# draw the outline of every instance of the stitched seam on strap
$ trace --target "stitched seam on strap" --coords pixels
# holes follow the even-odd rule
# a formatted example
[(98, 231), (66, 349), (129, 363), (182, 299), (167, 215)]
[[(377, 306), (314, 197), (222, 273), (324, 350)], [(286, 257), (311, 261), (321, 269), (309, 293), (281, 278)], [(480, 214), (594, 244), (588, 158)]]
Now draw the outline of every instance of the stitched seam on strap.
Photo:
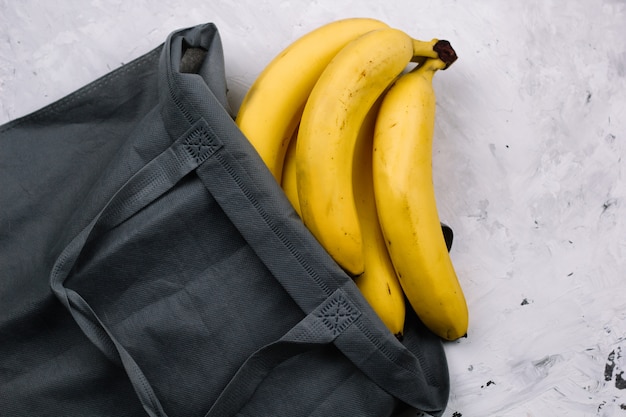
[(331, 297), (327, 298), (325, 302), (313, 313), (318, 318), (328, 331), (332, 334), (333, 338), (339, 335), (353, 323), (361, 314), (359, 310), (349, 301), (341, 290), (337, 290)]
[(316, 271), (306, 261), (299, 251), (297, 251), (291, 241), (287, 239), (282, 231), (272, 222), (270, 217), (242, 180), (233, 167), (229, 164), (224, 155), (220, 153), (215, 156), (231, 177), (236, 183), (248, 200), (254, 207), (274, 234), (296, 259), (323, 292), (327, 298), (333, 292), (330, 288), (322, 279)]
[(217, 151), (222, 145), (215, 140), (215, 135), (203, 125), (200, 125), (190, 132), (185, 140), (183, 145), (190, 156), (195, 160), (197, 164), (201, 164)]

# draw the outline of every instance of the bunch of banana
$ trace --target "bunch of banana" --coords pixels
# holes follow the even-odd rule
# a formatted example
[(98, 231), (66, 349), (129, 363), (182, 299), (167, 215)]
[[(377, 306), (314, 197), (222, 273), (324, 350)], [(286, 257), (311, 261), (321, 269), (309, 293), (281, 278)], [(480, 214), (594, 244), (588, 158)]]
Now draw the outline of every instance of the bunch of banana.
[(375, 19), (353, 18), (333, 22), (312, 31), (290, 45), (268, 64), (244, 97), (236, 122), (268, 167), (307, 227), (338, 264), (352, 276), (366, 299), (392, 333), (402, 335), (406, 311), (405, 297), (426, 326), (443, 338), (452, 340), (464, 335), (467, 327), (467, 308), (450, 260), (438, 217), (433, 191), (429, 141), (433, 139), (434, 95), (431, 74), (450, 65), (457, 57), (447, 40), (420, 41)]

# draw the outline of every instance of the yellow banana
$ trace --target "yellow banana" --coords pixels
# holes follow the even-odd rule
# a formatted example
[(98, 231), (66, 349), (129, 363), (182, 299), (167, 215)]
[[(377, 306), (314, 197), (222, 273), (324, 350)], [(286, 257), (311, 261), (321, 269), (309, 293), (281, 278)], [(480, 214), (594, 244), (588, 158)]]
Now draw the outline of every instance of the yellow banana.
[(364, 273), (362, 238), (355, 206), (352, 184), (352, 174), (354, 147), (359, 130), (367, 113), (377, 99), (415, 56), (437, 56), (433, 49), (436, 40), (425, 42), (415, 40), (399, 29), (385, 28), (366, 33), (346, 45), (332, 60), (321, 74), (306, 103), (301, 120), (297, 139), (296, 160), (299, 204), (303, 221), (324, 248), (345, 271), (354, 276)]
[(372, 168), (372, 152), (374, 129), (378, 107), (379, 99), (368, 114), (360, 130), (356, 144), (354, 164), (355, 171), (353, 176), (355, 201), (363, 240), (364, 272), (355, 278), (355, 282), (366, 300), (391, 332), (398, 337), (402, 336), (404, 327), (406, 310), (404, 295), (388, 253), (385, 242), (379, 223), (374, 194)]
[[(389, 253), (407, 299), (424, 324), (436, 334), (447, 340), (454, 340), (467, 334), (468, 325), (468, 310), (465, 298), (448, 252), (437, 210), (432, 173), (432, 144), (434, 131), (436, 98), (432, 82), (434, 74), (451, 64), (440, 59), (428, 59), (414, 70), (403, 75), (387, 92), (380, 107), (375, 128), (373, 159), (374, 188), (379, 219), (386, 241)], [(457, 57), (449, 46), (447, 57)]]
[(236, 124), (253, 145), (280, 185), (284, 156), (289, 142), (299, 122), (306, 101), (312, 88), (320, 75), (332, 58), (349, 42), (361, 35), (373, 30), (388, 27), (384, 22), (369, 18), (349, 18), (331, 22), (311, 31), (290, 44), (269, 63), (253, 83), (242, 101), (236, 119)]
[(288, 145), (284, 159), (282, 181), (281, 186), (287, 197), (298, 214), (301, 215), (297, 191), (296, 172), (296, 162), (295, 155), (297, 140), (297, 128), (294, 134)]

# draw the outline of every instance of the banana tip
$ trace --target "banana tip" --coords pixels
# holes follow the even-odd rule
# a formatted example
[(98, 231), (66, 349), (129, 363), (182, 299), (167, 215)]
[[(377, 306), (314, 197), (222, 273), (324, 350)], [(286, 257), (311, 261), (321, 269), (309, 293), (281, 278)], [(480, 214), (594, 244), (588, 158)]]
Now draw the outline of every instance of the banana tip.
[(447, 69), (453, 63), (458, 59), (458, 57), (455, 51), (448, 40), (438, 40), (433, 47), (433, 49), (438, 55), (439, 59), (440, 59), (447, 65), (443, 69)]

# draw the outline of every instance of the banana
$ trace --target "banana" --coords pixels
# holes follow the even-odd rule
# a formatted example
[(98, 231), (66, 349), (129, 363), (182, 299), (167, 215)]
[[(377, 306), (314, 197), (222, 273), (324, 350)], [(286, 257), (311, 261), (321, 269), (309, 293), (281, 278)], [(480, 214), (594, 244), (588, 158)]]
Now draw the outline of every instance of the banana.
[(354, 149), (357, 136), (366, 114), (381, 94), (406, 67), (415, 56), (437, 56), (433, 48), (437, 40), (427, 42), (415, 40), (399, 29), (384, 28), (366, 33), (349, 43), (334, 57), (320, 76), (307, 101), (301, 119), (297, 138), (296, 157), (298, 196), (303, 222), (326, 250), (345, 271), (354, 277), (364, 272), (362, 238), (352, 190), (352, 172)]
[(299, 216), (301, 216), (301, 214), (297, 191), (296, 170), (296, 162), (295, 155), (297, 140), (297, 128), (294, 134), (288, 145), (284, 159), (282, 174), (282, 179), (281, 186), (287, 197), (290, 202)]
[(350, 18), (334, 21), (315, 29), (299, 38), (288, 46), (271, 61), (257, 77), (244, 97), (235, 120), (236, 124), (252, 144), (279, 184), (281, 180), (284, 157), (289, 142), (299, 122), (306, 101), (316, 81), (331, 59), (348, 43), (359, 36), (373, 30), (388, 27), (386, 23), (370, 18)]
[(369, 112), (360, 130), (356, 145), (354, 157), (354, 192), (357, 211), (363, 240), (364, 272), (353, 280), (370, 305), (390, 331), (399, 338), (403, 335), (406, 310), (404, 294), (389, 256), (385, 242), (379, 223), (374, 194), (372, 168), (372, 152), (374, 129), (378, 107), (380, 103), (380, 98)]
[(373, 168), (375, 197), (380, 222), (390, 255), (404, 292), (411, 306), (425, 325), (434, 333), (447, 340), (454, 340), (466, 335), (468, 327), (468, 310), (465, 298), (448, 252), (437, 210), (432, 172), (432, 146), (435, 122), (436, 97), (432, 82), (436, 71), (447, 68), (456, 56), (448, 43), (439, 56), (446, 56), (446, 61), (439, 59), (429, 59), (415, 69), (403, 75), (386, 93), (378, 113), (374, 135)]

